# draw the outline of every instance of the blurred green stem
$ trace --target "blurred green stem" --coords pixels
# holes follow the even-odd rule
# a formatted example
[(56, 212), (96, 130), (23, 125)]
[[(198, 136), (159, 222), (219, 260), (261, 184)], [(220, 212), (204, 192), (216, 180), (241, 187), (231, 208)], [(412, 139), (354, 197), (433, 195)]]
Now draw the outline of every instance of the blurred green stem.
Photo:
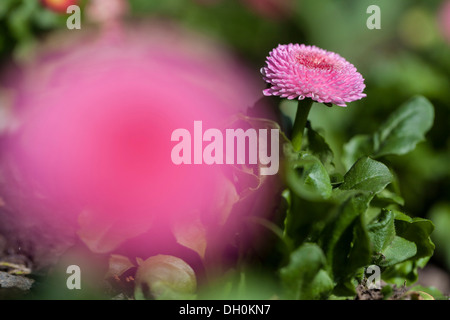
[(293, 147), (296, 152), (301, 150), (303, 134), (305, 126), (307, 121), (308, 115), (312, 105), (313, 100), (309, 98), (307, 98), (298, 101), (298, 105), (292, 133), (291, 140)]

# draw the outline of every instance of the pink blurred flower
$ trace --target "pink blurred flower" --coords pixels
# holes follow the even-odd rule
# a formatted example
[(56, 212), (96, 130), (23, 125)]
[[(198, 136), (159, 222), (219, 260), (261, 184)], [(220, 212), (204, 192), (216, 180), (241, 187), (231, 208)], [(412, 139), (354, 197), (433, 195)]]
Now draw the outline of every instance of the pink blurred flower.
[(450, 0), (448, 0), (443, 2), (440, 8), (439, 13), (439, 22), (440, 30), (442, 34), (445, 38), (448, 43), (450, 43)]
[(107, 23), (115, 20), (126, 14), (129, 8), (128, 1), (124, 0), (90, 0), (87, 7), (87, 12), (90, 20), (101, 23)]
[[(69, 37), (53, 38), (51, 48), (44, 48), (35, 60), (24, 68), (21, 79), (8, 79), (14, 96), (13, 109), (17, 125), (10, 129), (0, 152), (6, 157), (0, 158), (2, 174), (9, 176), (0, 185), (0, 191), (11, 212), (1, 216), (0, 231), (5, 226), (12, 230), (14, 224), (47, 231), (30, 241), (45, 249), (51, 244), (41, 238), (60, 240), (49, 241), (53, 246), (61, 243), (60, 236), (77, 234), (92, 251), (105, 253), (113, 251), (130, 239), (149, 233), (154, 235), (150, 241), (138, 241), (126, 250), (140, 256), (160, 250), (175, 250), (174, 241), (203, 255), (209, 249), (214, 251), (213, 246), (205, 238), (206, 233), (216, 233), (215, 228), (222, 228), (232, 209), (237, 214), (250, 212), (250, 205), (233, 206), (241, 199), (237, 192), (245, 187), (226, 176), (223, 167), (218, 165), (175, 165), (171, 160), (171, 150), (175, 143), (170, 140), (174, 129), (185, 128), (193, 134), (193, 122), (201, 119), (205, 128), (221, 128), (239, 113), (245, 113), (260, 97), (262, 89), (255, 78), (222, 46), (172, 26), (151, 26), (139, 28), (124, 28), (120, 38), (96, 38), (91, 30)], [(20, 179), (16, 178), (15, 172), (20, 172)], [(8, 169), (5, 162), (15, 167)], [(27, 231), (25, 236), (36, 234)]]
[(79, 2), (79, 0), (41, 0), (41, 3), (48, 8), (56, 12), (62, 13), (66, 13), (67, 8), (71, 5), (77, 5)]
[(273, 19), (277, 19), (288, 16), (291, 12), (294, 4), (294, 0), (240, 0), (244, 3), (251, 8), (257, 13), (265, 17)]
[(314, 46), (307, 46), (303, 44), (289, 44), (287, 45), (280, 45), (271, 51), (269, 56), (266, 61), (266, 66), (261, 69), (265, 81), (271, 85), (269, 88), (263, 91), (264, 95), (270, 96), (272, 95), (290, 99), (299, 98), (297, 99), (302, 100), (306, 97), (321, 103), (331, 103), (341, 106), (346, 106), (346, 102), (349, 102), (360, 99), (366, 96), (363, 92), (365, 86), (363, 78), (353, 65), (337, 54), (332, 52), (327, 51)]
[[(246, 6), (252, 11), (257, 14), (263, 17), (271, 19), (278, 19), (283, 18), (287, 16), (291, 13), (295, 3), (293, 2), (296, 0), (241, 0), (241, 3)], [(228, 0), (192, 0), (196, 3), (203, 5), (215, 5)]]

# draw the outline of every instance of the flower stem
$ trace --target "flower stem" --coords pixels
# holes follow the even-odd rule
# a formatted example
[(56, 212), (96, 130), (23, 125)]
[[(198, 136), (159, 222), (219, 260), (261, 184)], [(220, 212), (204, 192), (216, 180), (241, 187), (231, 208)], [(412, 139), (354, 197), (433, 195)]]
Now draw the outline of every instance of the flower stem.
[(291, 140), (293, 147), (296, 152), (301, 150), (303, 134), (305, 126), (307, 121), (308, 115), (312, 105), (313, 99), (306, 98), (302, 100), (298, 100), (298, 105), (295, 119), (292, 133)]

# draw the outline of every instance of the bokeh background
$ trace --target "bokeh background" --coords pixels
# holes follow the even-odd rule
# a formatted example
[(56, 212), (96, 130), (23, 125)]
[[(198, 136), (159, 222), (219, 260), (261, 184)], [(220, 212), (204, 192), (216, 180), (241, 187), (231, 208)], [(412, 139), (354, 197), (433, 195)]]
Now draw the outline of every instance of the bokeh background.
[[(431, 0), (427, 1), (414, 0), (199, 0), (129, 0), (125, 18), (129, 22), (150, 21), (157, 24), (169, 21), (181, 27), (215, 40), (228, 48), (256, 74), (263, 65), (268, 52), (279, 44), (291, 43), (303, 43), (310, 44), (338, 53), (354, 64), (365, 79), (367, 98), (349, 104), (347, 108), (334, 107), (330, 109), (318, 104), (314, 105), (310, 119), (316, 128), (322, 128), (334, 152), (337, 167), (345, 168), (340, 160), (343, 144), (356, 134), (365, 134), (374, 132), (382, 121), (403, 102), (415, 95), (420, 94), (428, 98), (435, 107), (435, 121), (426, 142), (420, 143), (414, 151), (404, 156), (388, 158), (390, 164), (397, 172), (402, 195), (405, 200), (404, 212), (411, 215), (429, 218), (436, 224), (432, 238), (436, 245), (436, 253), (429, 264), (437, 268), (436, 273), (448, 274), (450, 270), (450, 142), (449, 134), (450, 110), (450, 1)], [(0, 64), (3, 70), (14, 68), (30, 58), (46, 36), (58, 31), (65, 31), (65, 37), (76, 36), (77, 30), (66, 31), (67, 14), (54, 12), (45, 7), (37, 0), (0, 0)], [(365, 11), (373, 3), (381, 8), (381, 29), (368, 30), (365, 23), (371, 14)], [(0, 129), (5, 127), (8, 97), (7, 93), (8, 81), (3, 80), (0, 96)], [(295, 109), (295, 102), (282, 102), (282, 110), (290, 116)], [(91, 21), (83, 9), (82, 20), (82, 29), (87, 27)], [(80, 1), (82, 8), (90, 1)]]

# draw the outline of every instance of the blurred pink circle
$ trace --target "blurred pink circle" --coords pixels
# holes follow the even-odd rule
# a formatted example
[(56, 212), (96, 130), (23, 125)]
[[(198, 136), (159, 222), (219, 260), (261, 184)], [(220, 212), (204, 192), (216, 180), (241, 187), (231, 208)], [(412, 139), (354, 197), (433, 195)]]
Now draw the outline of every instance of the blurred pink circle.
[[(39, 193), (60, 207), (74, 204), (93, 213), (81, 215), (86, 237), (95, 237), (114, 230), (112, 244), (101, 247), (98, 241), (91, 247), (98, 251), (109, 251), (127, 237), (143, 232), (156, 223), (169, 223), (175, 220), (185, 221), (193, 213), (209, 208), (210, 214), (220, 215), (220, 210), (228, 210), (236, 200), (235, 186), (226, 180), (221, 165), (175, 165), (171, 159), (171, 134), (175, 129), (184, 128), (192, 132), (194, 120), (202, 120), (204, 128), (223, 128), (237, 113), (244, 113), (261, 97), (262, 83), (256, 78), (224, 48), (217, 44), (184, 31), (153, 25), (149, 27), (125, 30), (118, 38), (101, 38), (83, 37), (45, 49), (31, 65), (24, 69), (24, 77), (15, 82), (16, 93), (14, 108), (20, 125), (12, 137), (8, 152), (19, 166), (24, 178), (22, 182), (32, 194)], [(65, 211), (55, 211), (53, 215), (62, 215)], [(218, 194), (223, 198), (218, 205)]]

